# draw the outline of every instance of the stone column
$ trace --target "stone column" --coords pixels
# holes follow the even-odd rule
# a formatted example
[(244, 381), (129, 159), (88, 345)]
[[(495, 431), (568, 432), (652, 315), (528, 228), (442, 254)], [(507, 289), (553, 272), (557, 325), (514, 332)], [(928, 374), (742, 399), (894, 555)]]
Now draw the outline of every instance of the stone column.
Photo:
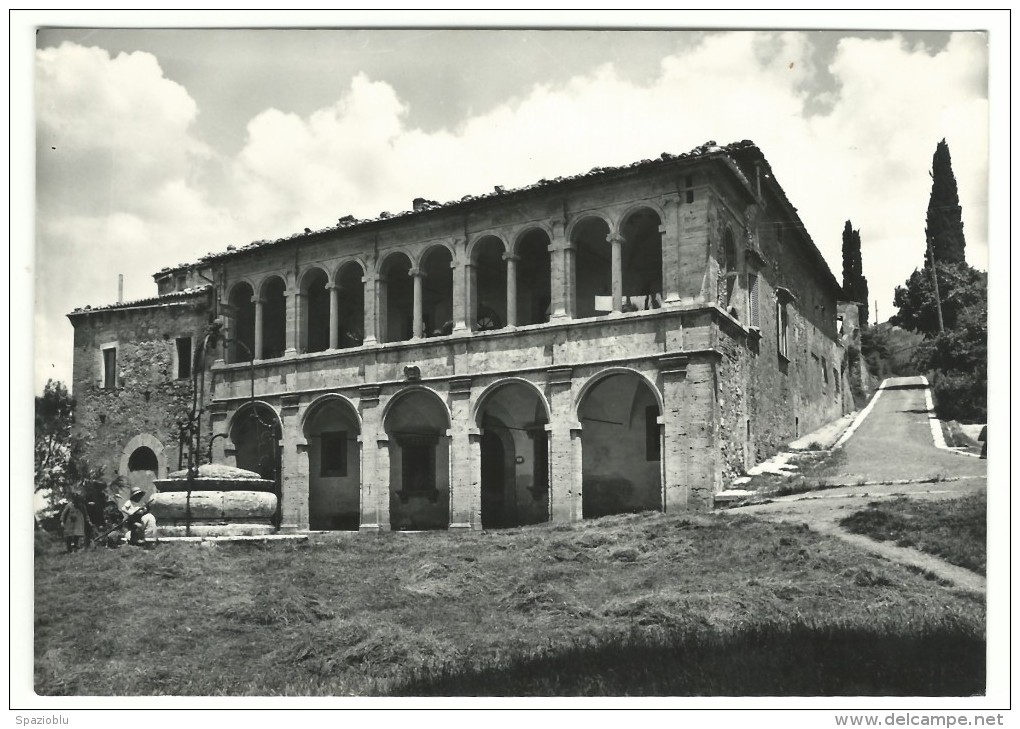
[(687, 438), (687, 428), (691, 415), (685, 411), (684, 392), (688, 359), (685, 355), (674, 355), (660, 357), (659, 364), (663, 385), (664, 412), (660, 416), (662, 421), (663, 447), (661, 451), (664, 500), (663, 507), (666, 512), (682, 511), (688, 507), (688, 460), (693, 456)]
[(452, 310), (454, 326), (453, 332), (464, 332), (471, 328), (468, 325), (469, 317), (468, 313), (471, 309), (470, 300), (473, 295), (470, 278), (473, 274), (474, 267), (467, 263), (459, 264), (451, 260), (451, 267), (453, 271), (453, 303)]
[(338, 349), (339, 343), (339, 300), (340, 286), (335, 284), (327, 286), (330, 296), (329, 343), (329, 349), (333, 350)]
[(504, 252), (503, 257), (506, 262), (506, 325), (512, 327), (516, 326), (517, 322), (517, 279), (516, 264), (520, 259), (519, 255)]
[(255, 305), (255, 314), (254, 351), (251, 357), (256, 360), (263, 360), (263, 300), (259, 297), (253, 297), (252, 300)]
[(281, 463), (281, 531), (300, 531), (309, 529), (308, 499), (308, 475), (306, 445), (300, 423), (299, 397), (295, 395), (284, 395), (281, 400), (281, 414), (282, 432), (279, 444), (282, 450)]
[(287, 347), (285, 351), (285, 356), (293, 356), (304, 350), (302, 317), (303, 294), (297, 290), (290, 290), (285, 295), (287, 299), (286, 334)]
[(572, 391), (572, 370), (568, 366), (549, 369), (548, 387), (552, 419), (548, 427), (550, 434), (549, 461), (550, 471), (549, 497), (551, 521), (568, 522), (582, 519), (581, 513), (580, 424), (575, 420)]
[(412, 339), (420, 339), (423, 337), (423, 290), (422, 281), (425, 275), (420, 268), (415, 267), (410, 269), (408, 273), (413, 279), (413, 320)]
[(449, 528), (453, 530), (481, 529), (480, 463), (475, 457), (478, 447), (479, 433), (471, 419), (471, 378), (455, 378), (450, 385), (449, 402), (451, 414), (451, 427), (449, 433), (451, 437), (450, 519)]
[(608, 235), (607, 239), (611, 245), (611, 273), (612, 305), (614, 314), (622, 311), (623, 289), (622, 252), (623, 237), (616, 233)]
[(381, 323), (385, 314), (385, 307), (382, 302), (385, 295), (385, 287), (378, 274), (367, 274), (362, 279), (364, 286), (363, 294), (364, 310), (364, 320), (363, 324), (364, 334), (363, 344), (369, 346), (377, 344), (381, 339)]
[(389, 445), (382, 421), (382, 409), (379, 402), (380, 387), (376, 386), (361, 386), (360, 391), (360, 401), (359, 408), (362, 419), (362, 432), (360, 436), (362, 462), (361, 483), (361, 508), (360, 531), (375, 532), (389, 530)]

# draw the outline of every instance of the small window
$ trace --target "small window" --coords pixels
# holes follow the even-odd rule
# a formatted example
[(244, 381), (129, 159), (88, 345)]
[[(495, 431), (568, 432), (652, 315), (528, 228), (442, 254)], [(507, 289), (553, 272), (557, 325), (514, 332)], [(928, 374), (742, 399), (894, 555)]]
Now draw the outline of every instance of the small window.
[(748, 291), (749, 313), (749, 327), (761, 328), (759, 304), (759, 289), (758, 276), (755, 274), (748, 274)]
[(430, 492), (436, 490), (435, 469), (435, 459), (436, 443), (434, 439), (427, 443), (423, 442), (419, 439), (415, 439), (411, 442), (406, 442), (401, 445), (402, 455), (402, 490), (406, 492)]
[(777, 302), (777, 331), (778, 351), (779, 355), (786, 359), (789, 359), (788, 339), (789, 327), (789, 322), (788, 305), (783, 302)]
[(823, 382), (826, 386), (829, 381), (827, 361), (825, 357), (821, 357), (821, 364), (823, 375)]
[(659, 461), (661, 457), (658, 418), (658, 408), (655, 406), (647, 406), (645, 414), (646, 444), (646, 461)]
[(185, 274), (181, 274), (176, 277), (176, 291), (184, 291), (187, 287), (187, 280)]
[(192, 341), (190, 337), (176, 338), (177, 366), (177, 379), (187, 379), (191, 377), (192, 373)]
[(104, 389), (114, 389), (117, 385), (117, 348), (113, 346), (102, 349), (103, 361), (103, 385)]
[(347, 477), (347, 433), (342, 431), (322, 433), (320, 443), (320, 477)]

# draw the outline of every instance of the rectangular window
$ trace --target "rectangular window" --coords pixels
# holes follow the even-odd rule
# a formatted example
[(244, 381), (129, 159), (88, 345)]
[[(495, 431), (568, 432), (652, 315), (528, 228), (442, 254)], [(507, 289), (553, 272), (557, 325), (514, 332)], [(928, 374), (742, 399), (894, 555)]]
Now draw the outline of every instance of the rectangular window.
[(320, 477), (347, 477), (347, 434), (343, 431), (325, 432), (321, 434), (320, 443)]
[(821, 357), (821, 364), (823, 376), (823, 383), (827, 385), (829, 381), (827, 361), (825, 357)]
[(779, 355), (788, 360), (789, 356), (788, 344), (789, 322), (788, 308), (787, 303), (777, 302), (776, 311), (777, 309), (777, 331), (778, 351)]
[(113, 346), (102, 349), (103, 361), (103, 385), (104, 389), (114, 389), (117, 384), (117, 348)]
[(402, 444), (402, 491), (407, 492), (429, 492), (435, 490), (435, 458), (436, 444), (434, 440), (424, 445), (418, 442)]
[(192, 373), (192, 341), (190, 337), (176, 338), (177, 366), (177, 379), (187, 379), (191, 377)]
[(760, 328), (759, 291), (758, 275), (754, 274), (748, 274), (749, 327)]
[(659, 461), (661, 457), (658, 418), (658, 408), (655, 406), (647, 406), (645, 416), (646, 440), (646, 461)]

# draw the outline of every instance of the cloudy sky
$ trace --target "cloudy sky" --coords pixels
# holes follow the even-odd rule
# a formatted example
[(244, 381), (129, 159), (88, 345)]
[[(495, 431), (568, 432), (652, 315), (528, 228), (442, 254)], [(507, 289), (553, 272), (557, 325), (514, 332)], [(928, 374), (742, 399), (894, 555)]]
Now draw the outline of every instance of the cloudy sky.
[(416, 196), (444, 201), (475, 193), (691, 149), (711, 139), (723, 144), (749, 138), (760, 146), (838, 280), (841, 276), (841, 232), (847, 218), (862, 232), (864, 270), (882, 321), (892, 314), (892, 292), (922, 261), (932, 155), (939, 140), (947, 139), (960, 191), (970, 264), (988, 267), (988, 36), (979, 32), (448, 30), (118, 30), (42, 28), (36, 36), (34, 77), (36, 193), (35, 389), (51, 378), (71, 382), (72, 329), (65, 316), (73, 307), (115, 302), (118, 274), (124, 274), (126, 300), (154, 295), (153, 272), (230, 246), (333, 225), (340, 216), (376, 217), (381, 211), (405, 211)]

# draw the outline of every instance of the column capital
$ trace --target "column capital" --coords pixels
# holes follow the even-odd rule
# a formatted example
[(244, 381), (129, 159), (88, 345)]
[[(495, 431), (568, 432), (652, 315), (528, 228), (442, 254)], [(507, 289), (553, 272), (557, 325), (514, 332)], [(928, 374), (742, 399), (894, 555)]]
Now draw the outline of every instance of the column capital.
[(509, 262), (516, 262), (521, 260), (521, 256), (517, 254), (508, 252), (504, 252), (502, 255), (502, 260)]
[(420, 267), (413, 267), (408, 270), (408, 276), (414, 278), (423, 278), (427, 275), (422, 271)]
[(606, 240), (612, 244), (620, 243), (619, 244), (624, 243), (626, 239), (616, 231), (607, 235)]
[(333, 283), (327, 284), (324, 288), (328, 291), (335, 291), (333, 290), (339, 291), (343, 288), (340, 284)]
[(251, 303), (253, 303), (257, 305), (263, 304), (265, 302), (265, 298), (264, 298), (260, 296), (256, 295), (251, 297)]

